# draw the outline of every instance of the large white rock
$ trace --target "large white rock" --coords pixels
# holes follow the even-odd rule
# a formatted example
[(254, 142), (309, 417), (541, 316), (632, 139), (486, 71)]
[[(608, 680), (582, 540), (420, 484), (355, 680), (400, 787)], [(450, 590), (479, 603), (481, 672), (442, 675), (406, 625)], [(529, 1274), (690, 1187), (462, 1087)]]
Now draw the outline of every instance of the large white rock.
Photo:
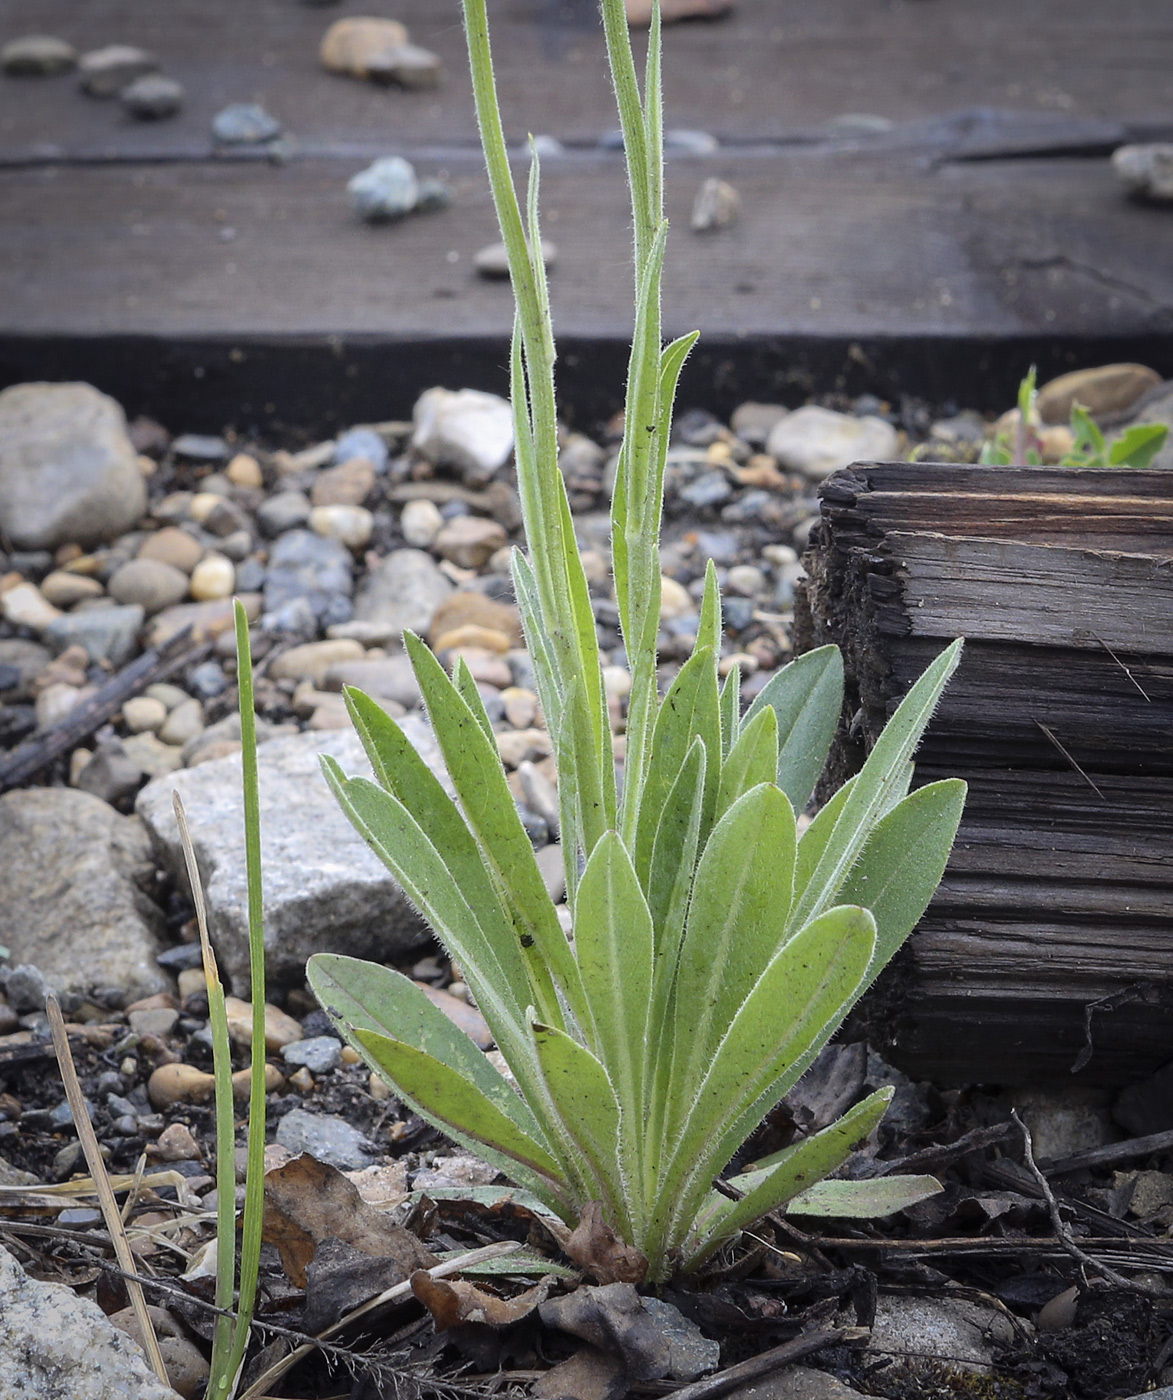
[(146, 508), (146, 489), (120, 405), (85, 383), (28, 383), (12, 386), (0, 393), (0, 531), (20, 549), (51, 549), (73, 541), (86, 547), (115, 538), (136, 523)]
[(883, 419), (873, 416), (856, 417), (809, 404), (789, 414), (774, 426), (767, 439), (766, 450), (788, 469), (800, 472), (812, 480), (821, 480), (832, 472), (843, 468), (854, 462), (891, 460), (897, 451), (898, 437), (895, 429)]
[(0, 1394), (7, 1400), (173, 1400), (181, 1400), (177, 1392), (156, 1379), (139, 1347), (124, 1333), (112, 1325), (96, 1303), (79, 1296), (68, 1286), (31, 1279), (8, 1251), (0, 1247)]
[(437, 387), (425, 391), (414, 407), (413, 448), (435, 465), (450, 467), (460, 472), (470, 486), (486, 484), (508, 460), (514, 445), (512, 409), (508, 401), (493, 394), (471, 389), (452, 391)]
[(162, 913), (143, 890), (155, 874), (149, 838), (138, 820), (121, 815), (98, 797), (76, 789), (38, 788), (12, 791), (0, 798), (0, 936), (10, 952), (12, 963), (34, 963), (58, 991), (98, 984), (126, 987), (139, 996), (168, 988), (170, 980), (154, 961), (164, 924)]
[[(319, 753), (332, 755), (348, 775), (371, 775), (358, 737), (349, 730), (313, 731), (263, 743), (258, 748), (267, 979), (277, 985), (301, 985), (306, 961), (312, 953), (326, 951), (388, 961), (423, 942), (426, 928), (382, 863), (373, 855), (339, 808), (320, 770)], [(183, 861), (172, 804), (173, 790), (181, 794), (205, 887), (211, 936), (222, 968), (237, 993), (245, 996), (249, 983), (247, 904), (240, 756), (234, 755), (156, 779), (140, 792), (136, 806), (167, 866), (178, 873)], [(443, 773), (442, 760), (430, 728), (420, 717), (407, 715), (398, 722), (435, 772)]]

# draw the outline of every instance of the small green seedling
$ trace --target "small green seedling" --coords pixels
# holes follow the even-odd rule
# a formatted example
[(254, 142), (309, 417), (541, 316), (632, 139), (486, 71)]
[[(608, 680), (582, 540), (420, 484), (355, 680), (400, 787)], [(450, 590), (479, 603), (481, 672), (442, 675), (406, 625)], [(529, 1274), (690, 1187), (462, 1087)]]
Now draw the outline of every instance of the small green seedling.
[[(558, 460), (553, 339), (538, 223), (538, 161), (532, 158), (524, 213), (514, 189), (493, 79), (485, 0), (463, 0), (474, 90), (490, 180), (509, 257), (517, 306), (511, 363), (517, 470), (529, 552), (513, 554), (514, 585), (557, 761), (561, 828), (573, 938), (565, 935), (518, 815), (479, 690), (462, 661), (450, 678), (423, 642), (404, 638), (457, 797), (454, 802), (397, 725), (370, 698), (351, 690), (346, 699), (376, 779), (349, 778), (328, 758), (324, 773), (352, 823), (386, 864), (460, 967), (517, 1083), (516, 1089), (409, 979), (383, 966), (318, 954), (307, 969), (314, 992), (347, 1037), (420, 1115), (500, 1168), (568, 1223), (600, 1222), (622, 1241), (624, 1276), (655, 1283), (699, 1265), (761, 1215), (796, 1201), (836, 1169), (880, 1121), (891, 1091), (874, 1093), (835, 1123), (714, 1190), (713, 1182), (766, 1113), (803, 1073), (919, 919), (943, 872), (965, 800), (961, 781), (937, 782), (910, 794), (911, 757), (961, 652), (953, 643), (911, 688), (860, 772), (828, 802), (800, 839), (796, 824), (821, 771), (843, 707), (843, 662), (831, 646), (807, 654), (774, 676), (742, 716), (736, 668), (720, 685), (721, 609), (715, 571), (709, 567), (694, 650), (662, 699), (656, 673), (664, 471), (676, 382), (696, 335), (662, 345), (660, 283), (665, 243), (658, 6), (654, 7), (641, 94), (622, 0), (602, 0), (602, 19), (624, 137), (632, 204), (637, 299), (625, 422), (611, 509), (614, 588), (632, 674), (622, 785), (618, 784), (593, 613)], [(931, 1177), (894, 1185), (840, 1181), (807, 1202), (827, 1213), (881, 1213), (940, 1189)]]
[[(1169, 429), (1162, 424), (1134, 424), (1111, 440), (1107, 439), (1084, 406), (1077, 403), (1071, 409), (1070, 427), (1075, 442), (1056, 465), (1067, 468), (1102, 468), (1118, 467), (1139, 470), (1148, 468), (1167, 440)], [(1011, 434), (1000, 434), (983, 446), (980, 461), (983, 465), (1007, 465), (1036, 466), (1042, 463), (1042, 442), (1038, 430), (1036, 371), (1033, 365), (1019, 387), (1018, 416)]]

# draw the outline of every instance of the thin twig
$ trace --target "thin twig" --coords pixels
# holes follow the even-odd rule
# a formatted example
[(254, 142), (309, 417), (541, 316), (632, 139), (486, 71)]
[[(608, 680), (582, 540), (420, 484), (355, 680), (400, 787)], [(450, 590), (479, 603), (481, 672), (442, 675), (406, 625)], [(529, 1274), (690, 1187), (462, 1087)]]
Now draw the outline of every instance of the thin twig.
[[(269, 1386), (282, 1378), (296, 1363), (312, 1353), (321, 1342), (326, 1340), (382, 1306), (404, 1301), (414, 1295), (410, 1281), (404, 1281), (386, 1290), (355, 1309), (321, 1332), (312, 1342), (304, 1343), (266, 1369), (241, 1396), (239, 1400), (261, 1400)], [(454, 1259), (444, 1261), (426, 1271), (434, 1278), (443, 1278), (460, 1272), (468, 1266), (515, 1252), (523, 1247), (520, 1243), (511, 1241), (487, 1246)]]
[(1103, 801), (1107, 803), (1108, 799), (1096, 784), (1078, 763), (1049, 727), (1036, 718), (1032, 717), (1035, 724), (1068, 762), (1075, 771), (1081, 776)]
[[(134, 1264), (121, 1215), (104, 1163), (95, 1131), (90, 1120), (74, 1064), (62, 1015), (56, 998), (51, 992), (46, 998), (45, 1007), (68, 1103), (72, 1111), (75, 1127), (96, 1189), (101, 1210), (115, 1254), (123, 1270), (134, 1272)], [(141, 1333), (142, 1343), (155, 1374), (165, 1386), (170, 1383), (140, 1284), (127, 1282), (127, 1290)]]
[(881, 1168), (878, 1176), (884, 1176), (894, 1173), (917, 1172), (931, 1170), (935, 1167), (944, 1165), (970, 1152), (983, 1149), (1000, 1141), (1012, 1133), (1012, 1125), (1007, 1122), (974, 1129), (952, 1142), (928, 1147), (903, 1158), (878, 1164)]
[(1092, 630), (1091, 634), (1107, 652), (1112, 659), (1120, 668), (1146, 701), (1152, 703), (1151, 698), (1136, 679), (1132, 672), (1105, 640)]
[(1049, 1171), (1056, 1176), (1087, 1168), (1106, 1166), (1173, 1149), (1173, 1129), (1095, 1148), (1059, 1159), (1049, 1164)]
[(1076, 1243), (1070, 1230), (1060, 1213), (1058, 1202), (1047, 1178), (1037, 1165), (1033, 1153), (1033, 1141), (1030, 1131), (1018, 1114), (1017, 1109), (1012, 1109), (1011, 1116), (1022, 1132), (1024, 1160), (1026, 1166), (1036, 1181), (1046, 1204), (1057, 1239), (1067, 1253), (1084, 1268), (1089, 1267), (1117, 1286), (1132, 1291), (1150, 1293), (1143, 1286), (1125, 1278), (1107, 1265), (1088, 1254)]
[(801, 1336), (761, 1354), (670, 1392), (671, 1400), (716, 1400), (743, 1384), (770, 1374), (830, 1346), (841, 1345), (862, 1340), (870, 1336), (870, 1329), (859, 1327), (847, 1327), (824, 1330)]

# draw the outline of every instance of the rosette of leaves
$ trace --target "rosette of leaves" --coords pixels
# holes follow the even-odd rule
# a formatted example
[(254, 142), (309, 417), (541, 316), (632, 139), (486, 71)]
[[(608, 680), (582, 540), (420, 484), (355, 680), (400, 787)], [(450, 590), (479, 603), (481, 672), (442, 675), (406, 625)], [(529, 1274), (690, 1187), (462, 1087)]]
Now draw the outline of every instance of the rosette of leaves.
[[(632, 674), (622, 781), (618, 783), (593, 614), (557, 457), (553, 342), (538, 226), (537, 159), (532, 159), (525, 213), (515, 193), (495, 94), (484, 0), (463, 0), (474, 86), (491, 183), (510, 260), (517, 307), (511, 366), (517, 469), (529, 550), (513, 554), (514, 584), (558, 767), (560, 818), (572, 935), (565, 933), (517, 811), (480, 693), (463, 661), (448, 675), (422, 641), (404, 638), (456, 795), (452, 798), (394, 722), (371, 699), (351, 690), (346, 698), (375, 779), (348, 777), (328, 758), (324, 773), (351, 821), (398, 880), (460, 968), (514, 1078), (511, 1084), (407, 977), (384, 967), (326, 954), (310, 959), (309, 982), (345, 1035), (412, 1109), (533, 1193), (568, 1223), (598, 1218), (624, 1243), (631, 1278), (655, 1281), (698, 1266), (755, 1219), (801, 1197), (827, 1213), (851, 1213), (867, 1183), (835, 1182), (834, 1198), (809, 1194), (879, 1122), (891, 1092), (874, 1093), (833, 1124), (714, 1190), (712, 1182), (768, 1111), (802, 1074), (918, 920), (939, 881), (960, 820), (965, 785), (951, 779), (910, 792), (913, 752), (961, 652), (956, 642), (915, 682), (863, 766), (799, 836), (797, 822), (821, 771), (843, 707), (843, 663), (834, 647), (811, 652), (778, 672), (743, 715), (736, 669), (719, 684), (721, 617), (716, 574), (710, 565), (694, 650), (663, 698), (658, 694), (659, 540), (665, 460), (676, 381), (695, 335), (662, 345), (660, 295), (664, 240), (658, 10), (654, 12), (641, 94), (621, 0), (603, 0), (602, 14), (623, 131), (632, 197), (637, 301), (623, 441), (612, 502), (613, 583)], [(889, 1210), (939, 1188), (923, 1177), (888, 1190)]]

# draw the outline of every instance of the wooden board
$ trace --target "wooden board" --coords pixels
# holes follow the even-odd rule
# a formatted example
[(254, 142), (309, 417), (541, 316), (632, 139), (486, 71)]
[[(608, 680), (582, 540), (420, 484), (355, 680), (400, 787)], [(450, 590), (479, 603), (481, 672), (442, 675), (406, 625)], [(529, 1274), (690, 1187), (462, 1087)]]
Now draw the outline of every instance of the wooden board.
[(920, 927), (874, 993), (865, 1016), (909, 1071), (961, 1081), (1020, 1082), (1069, 1077), (1093, 1021), (1092, 1052), (1080, 1072), (1084, 1082), (1119, 1083), (1173, 1059), (1173, 775), (1173, 473), (1096, 472), (879, 463), (836, 474), (823, 488), (823, 515), (807, 557), (811, 578), (799, 620), (799, 646), (835, 641), (843, 647), (849, 674), (846, 725), (833, 753), (834, 785), (852, 772), (915, 677), (953, 636), (966, 635), (966, 651), (917, 756), (917, 783), (961, 775), (971, 787), (961, 828), (944, 880)]
[[(723, 353), (704, 365), (714, 395), (779, 393), (795, 401), (828, 371), (856, 389), (901, 389), (992, 406), (1034, 357), (1053, 368), (1113, 351), (1145, 358), (1172, 375), (1173, 259), (1168, 258), (1169, 214), (1124, 201), (1105, 158), (1122, 139), (1170, 128), (1173, 33), (1150, 0), (1125, 0), (1107, 21), (1091, 0), (1040, 0), (1027, 26), (1011, 2), (874, 5), (873, 0), (743, 0), (729, 21), (673, 27), (666, 42), (668, 126), (707, 129), (723, 142), (714, 155), (669, 160), (668, 328), (699, 328)], [(392, 92), (322, 72), (315, 56), (320, 33), (341, 10), (281, 0), (8, 0), (3, 32), (54, 31), (84, 47), (118, 40), (146, 44), (188, 88), (187, 108), (173, 123), (141, 124), (77, 91), (76, 78), (0, 80), (0, 336), (5, 380), (43, 372), (57, 344), (113, 336), (215, 341), (232, 350), (299, 338), (319, 351), (309, 390), (287, 364), (285, 391), (237, 359), (222, 399), (276, 404), (277, 416), (296, 417), (298, 402), (343, 397), (379, 413), (330, 362), (338, 346), (361, 341), (409, 347), (379, 371), (414, 391), (412, 344), (443, 340), (501, 345), (511, 322), (509, 289), (473, 277), (471, 255), (496, 234), (477, 149), (456, 0), (375, 0), (365, 11), (399, 16), (445, 59), (446, 81), (435, 93)], [(545, 163), (545, 227), (561, 248), (553, 297), (559, 332), (568, 341), (621, 341), (629, 334), (628, 211), (619, 156), (598, 146), (615, 122), (592, 0), (517, 0), (495, 7), (497, 64), (510, 132), (547, 131), (569, 143), (566, 157)], [(378, 230), (359, 226), (349, 210), (344, 183), (375, 155), (397, 151), (451, 182), (456, 200), (449, 211)], [(212, 154), (210, 117), (229, 100), (261, 100), (288, 125), (292, 151), (286, 164)], [(744, 200), (740, 225), (708, 238), (687, 231), (688, 215), (698, 185), (710, 174), (733, 181)], [(124, 379), (151, 381), (158, 352), (146, 348)], [(120, 390), (97, 351), (81, 362), (89, 377)], [(941, 342), (944, 358), (928, 350), (891, 373), (894, 352)], [(887, 132), (834, 123), (855, 112), (893, 123)]]

